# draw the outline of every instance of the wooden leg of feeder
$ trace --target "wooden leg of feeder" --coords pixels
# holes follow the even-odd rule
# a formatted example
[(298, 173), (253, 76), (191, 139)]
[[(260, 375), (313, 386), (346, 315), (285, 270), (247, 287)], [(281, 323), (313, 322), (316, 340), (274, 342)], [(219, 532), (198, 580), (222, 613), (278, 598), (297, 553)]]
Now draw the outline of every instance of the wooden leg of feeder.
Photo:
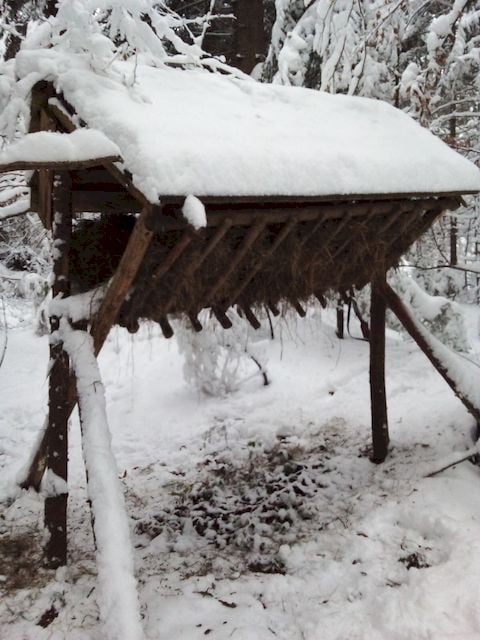
[[(51, 483), (50, 493), (45, 500), (45, 526), (50, 536), (45, 548), (46, 562), (49, 567), (54, 568), (65, 565), (67, 558), (67, 493), (60, 483), (66, 488), (68, 459), (68, 419), (70, 414), (68, 409), (69, 371), (69, 358), (63, 347), (63, 343), (56, 341), (50, 345), (49, 408), (48, 422), (46, 432), (46, 466), (55, 482)], [(68, 256), (71, 234), (72, 215), (71, 204), (71, 180), (68, 172), (61, 172), (55, 178), (53, 202), (54, 220), (53, 237), (55, 252), (53, 270), (54, 274), (53, 297), (60, 296), (69, 296), (68, 266)], [(50, 316), (51, 333), (58, 331), (60, 324), (60, 317)]]
[(384, 277), (371, 283), (371, 316), (370, 339), (370, 383), (371, 405), (372, 435), (373, 450), (372, 455), (372, 461), (376, 463), (384, 462), (388, 452), (389, 438), (385, 383), (385, 327), (386, 305), (380, 289), (380, 283), (384, 281)]
[(336, 318), (337, 325), (336, 334), (339, 339), (344, 339), (344, 311), (343, 304), (341, 301), (337, 301)]

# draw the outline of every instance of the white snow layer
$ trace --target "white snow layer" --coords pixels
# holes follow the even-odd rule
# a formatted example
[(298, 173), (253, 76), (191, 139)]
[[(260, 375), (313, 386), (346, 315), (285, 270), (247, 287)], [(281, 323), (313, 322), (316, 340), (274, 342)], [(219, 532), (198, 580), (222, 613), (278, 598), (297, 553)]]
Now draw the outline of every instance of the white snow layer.
[[(132, 173), (134, 185), (154, 204), (162, 196), (293, 196), (321, 196), (367, 194), (467, 192), (480, 190), (480, 172), (474, 165), (460, 156), (405, 114), (382, 101), (324, 93), (302, 88), (264, 85), (252, 80), (241, 80), (197, 70), (158, 69), (139, 64), (135, 69), (123, 62), (112, 63), (108, 77), (95, 72), (82, 60), (73, 56), (65, 57), (51, 51), (24, 51), (15, 59), (19, 77), (35, 73), (52, 80), (87, 126), (100, 130), (119, 147), (126, 167)], [(133, 78), (134, 82), (127, 86), (126, 78)]]
[(93, 348), (93, 340), (87, 332), (72, 330), (67, 321), (62, 320), (60, 333), (66, 350), (71, 359), (77, 382), (77, 388), (82, 427), (82, 441), (88, 481), (88, 493), (93, 511), (98, 577), (98, 602), (107, 640), (140, 640), (144, 637), (140, 622), (139, 606), (134, 573), (134, 564), (124, 500), (115, 460), (111, 448), (111, 440), (106, 414), (104, 390)]
[(5, 165), (17, 162), (68, 162), (92, 160), (99, 158), (120, 156), (120, 151), (117, 145), (107, 138), (102, 132), (91, 129), (80, 129), (70, 133), (64, 133), (44, 131), (28, 134), (8, 146), (0, 155), (0, 165)]
[(207, 225), (206, 211), (204, 205), (199, 199), (192, 195), (189, 195), (185, 200), (182, 210), (183, 215), (188, 222), (196, 229), (199, 229)]

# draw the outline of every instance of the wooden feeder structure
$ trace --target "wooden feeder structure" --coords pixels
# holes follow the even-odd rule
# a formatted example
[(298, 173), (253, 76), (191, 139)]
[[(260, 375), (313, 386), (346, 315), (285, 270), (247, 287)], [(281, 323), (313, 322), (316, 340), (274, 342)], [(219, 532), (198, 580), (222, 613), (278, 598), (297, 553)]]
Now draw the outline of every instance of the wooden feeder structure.
[[(370, 367), (373, 461), (384, 461), (389, 443), (385, 383), (385, 312), (388, 304), (479, 422), (479, 405), (462, 396), (447, 370), (433, 352), (397, 295), (386, 283), (386, 272), (398, 264), (401, 256), (444, 212), (461, 206), (463, 194), (480, 190), (478, 170), (393, 108), (375, 102), (341, 96), (327, 96), (307, 90), (264, 86), (244, 80), (231, 80), (207, 73), (172, 70), (147, 70), (146, 77), (159, 76), (158, 95), (167, 92), (164, 103), (156, 104), (156, 93), (131, 97), (131, 89), (117, 83), (120, 99), (133, 102), (127, 120), (109, 122), (102, 109), (113, 81), (86, 75), (85, 87), (77, 86), (78, 77), (66, 74), (37, 84), (32, 93), (30, 139), (61, 142), (56, 154), (44, 142), (45, 153), (30, 153), (28, 145), (1, 158), (0, 171), (31, 170), (31, 210), (37, 211), (46, 228), (52, 228), (55, 250), (53, 295), (65, 297), (108, 283), (97, 313), (81, 324), (93, 335), (94, 353), (98, 355), (114, 323), (135, 332), (143, 318), (157, 322), (168, 339), (173, 333), (169, 317), (187, 316), (194, 331), (202, 331), (198, 313), (208, 307), (226, 330), (232, 325), (228, 313), (237, 312), (254, 327), (259, 328), (262, 308), (276, 314), (285, 302), (305, 316), (305, 303), (314, 296), (324, 305), (326, 293), (336, 292), (342, 297), (371, 283)], [(50, 411), (43, 440), (34, 458), (24, 486), (38, 487), (46, 467), (65, 480), (67, 476), (67, 421), (76, 403), (76, 386), (62, 342), (51, 346)], [(66, 561), (65, 494), (47, 499), (46, 520), (51, 533), (50, 555), (59, 565)], [(329, 156), (329, 141), (343, 134), (343, 124), (330, 136), (327, 119), (339, 109), (351, 114), (353, 136), (335, 147), (337, 156)], [(136, 139), (136, 118), (143, 108), (150, 109), (152, 140), (146, 160), (130, 142)], [(203, 142), (195, 139), (197, 125), (223, 98), (223, 87), (242, 103), (233, 114), (225, 109), (206, 122)], [(79, 133), (93, 130), (113, 145), (82, 142), (70, 156), (61, 147)], [(205, 224), (196, 226), (185, 215), (185, 197), (197, 195), (205, 209)], [(208, 83), (198, 102), (191, 106), (178, 91), (180, 84), (198, 81)], [(402, 174), (410, 160), (418, 164), (419, 182), (403, 188)], [(290, 129), (280, 131), (276, 123), (287, 119), (293, 127), (291, 148), (281, 158)], [(226, 177), (214, 175), (207, 161), (218, 152)], [(388, 131), (400, 126), (395, 139), (383, 138), (379, 122), (385, 117)], [(183, 113), (175, 126), (164, 110), (176, 99), (172, 109)], [(239, 150), (239, 134), (247, 136), (253, 127), (247, 150)], [(325, 126), (322, 135), (316, 136), (316, 113)], [(287, 103), (292, 95), (297, 106), (305, 103), (308, 114)], [(50, 327), (56, 332), (60, 319), (53, 314)], [(121, 112), (124, 104), (111, 103), (112, 113)], [(158, 185), (151, 189), (153, 174), (160, 176)], [(408, 137), (405, 149), (398, 149), (402, 137)], [(378, 166), (371, 163), (384, 150)], [(312, 156), (301, 161), (313, 144)], [(157, 142), (153, 129), (162, 129)], [(342, 182), (351, 172), (356, 178)], [(217, 138), (213, 128), (220, 121)], [(270, 167), (264, 177), (260, 169)]]

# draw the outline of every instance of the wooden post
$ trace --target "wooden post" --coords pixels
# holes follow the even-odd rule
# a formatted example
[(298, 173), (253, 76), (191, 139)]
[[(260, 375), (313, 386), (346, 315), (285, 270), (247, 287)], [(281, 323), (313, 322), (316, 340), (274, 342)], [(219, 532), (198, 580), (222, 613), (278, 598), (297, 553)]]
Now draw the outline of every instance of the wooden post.
[[(45, 526), (49, 532), (50, 536), (45, 548), (46, 562), (49, 567), (54, 568), (65, 565), (67, 557), (67, 504), (68, 494), (66, 489), (68, 458), (68, 420), (70, 413), (68, 405), (69, 371), (69, 358), (63, 347), (63, 342), (52, 340), (50, 347), (49, 406), (46, 444), (46, 455), (47, 477), (50, 492), (45, 501)], [(54, 256), (53, 273), (54, 271), (53, 298), (69, 296), (68, 263), (68, 256), (71, 234), (72, 217), (71, 206), (71, 179), (67, 171), (58, 173), (55, 177), (53, 192), (53, 210), (54, 214), (53, 235)], [(58, 331), (61, 319), (53, 314), (50, 318), (51, 333)]]
[(384, 273), (371, 283), (371, 315), (370, 338), (370, 385), (372, 432), (372, 462), (379, 463), (384, 461), (388, 453), (389, 439), (388, 422), (385, 383), (385, 326), (386, 304), (381, 292), (382, 283), (387, 282)]
[(338, 299), (336, 309), (336, 323), (337, 325), (336, 334), (339, 339), (344, 339), (344, 312), (343, 301), (340, 299)]

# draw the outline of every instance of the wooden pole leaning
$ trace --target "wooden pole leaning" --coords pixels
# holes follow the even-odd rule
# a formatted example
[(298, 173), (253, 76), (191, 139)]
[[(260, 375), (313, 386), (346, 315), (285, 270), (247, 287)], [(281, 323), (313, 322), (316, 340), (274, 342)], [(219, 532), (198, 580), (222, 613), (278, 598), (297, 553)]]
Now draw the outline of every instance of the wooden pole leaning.
[[(50, 315), (50, 325), (52, 340), (50, 346), (49, 404), (47, 427), (45, 433), (45, 465), (50, 477), (47, 485), (49, 493), (46, 498), (44, 510), (45, 526), (50, 535), (45, 548), (46, 564), (53, 569), (65, 565), (67, 558), (67, 511), (68, 421), (70, 414), (68, 406), (69, 358), (63, 347), (63, 343), (53, 338), (60, 325), (60, 316)], [(68, 258), (72, 226), (71, 189), (71, 178), (69, 172), (63, 171), (55, 175), (53, 187), (53, 243), (54, 251), (53, 274), (53, 297), (67, 297), (70, 293), (68, 274)]]
[[(91, 330), (93, 336), (95, 355), (99, 353), (117, 316), (141, 264), (153, 236), (147, 225), (150, 214), (150, 205), (145, 205), (139, 215), (122, 258), (112, 279)], [(49, 430), (47, 421), (47, 425), (32, 457), (25, 478), (20, 482), (20, 486), (25, 489), (33, 488), (38, 492), (46, 467), (46, 457), (48, 434)], [(71, 374), (64, 377), (68, 388), (67, 395), (68, 416), (73, 410), (77, 402), (75, 377)]]

